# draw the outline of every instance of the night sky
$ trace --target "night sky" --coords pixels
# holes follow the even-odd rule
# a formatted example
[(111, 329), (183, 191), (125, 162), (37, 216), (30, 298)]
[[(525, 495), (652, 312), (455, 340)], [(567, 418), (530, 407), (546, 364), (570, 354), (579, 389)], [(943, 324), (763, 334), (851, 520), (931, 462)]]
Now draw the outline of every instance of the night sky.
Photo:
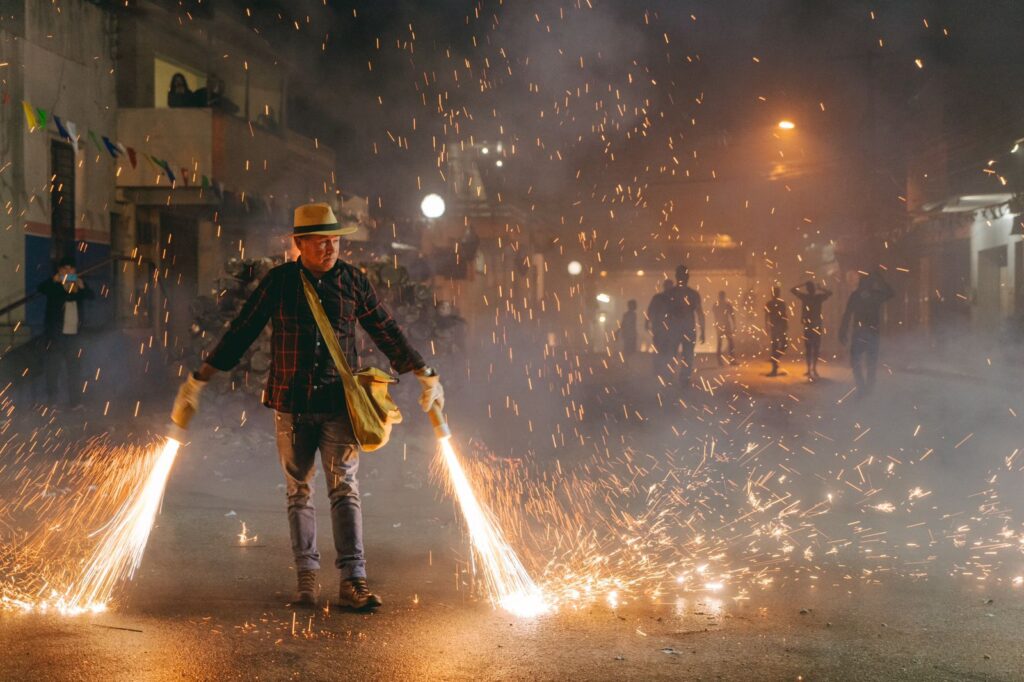
[[(733, 228), (713, 225), (725, 215), (683, 209), (687, 192), (739, 201), (757, 196), (771, 176), (788, 182), (787, 191), (817, 182), (858, 188), (851, 192), (897, 209), (905, 191), (907, 160), (941, 147), (966, 174), (977, 174), (989, 155), (1013, 145), (1021, 103), (1024, 15), (1014, 3), (935, 2), (870, 3), (787, 0), (772, 2), (498, 2), (325, 2), (308, 0), (300, 2), (218, 2), (212, 12), (236, 12), (297, 67), (290, 85), (292, 127), (326, 141), (338, 152), (339, 181), (344, 190), (371, 195), (382, 216), (411, 215), (424, 191), (443, 188), (438, 159), (442, 145), (477, 140), (502, 141), (516, 152), (504, 164), (511, 198), (542, 212), (550, 224), (591, 224), (618, 234), (648, 233)], [(840, 194), (807, 208), (823, 214), (858, 213)], [(799, 137), (780, 141), (772, 126), (782, 117), (797, 121)]]

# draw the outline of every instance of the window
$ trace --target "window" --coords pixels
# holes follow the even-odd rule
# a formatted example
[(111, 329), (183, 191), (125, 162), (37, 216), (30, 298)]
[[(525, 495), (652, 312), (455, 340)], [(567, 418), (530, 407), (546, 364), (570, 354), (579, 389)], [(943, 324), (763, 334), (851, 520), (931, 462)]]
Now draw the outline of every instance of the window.
[[(187, 91), (184, 95), (184, 99), (188, 100), (187, 93), (192, 93), (206, 86), (206, 74), (176, 62), (157, 57), (154, 61), (154, 108), (167, 108), (170, 104), (170, 94), (172, 90), (172, 80), (178, 75), (184, 77)], [(183, 99), (179, 94), (179, 103)], [(197, 106), (192, 103), (188, 106)]]

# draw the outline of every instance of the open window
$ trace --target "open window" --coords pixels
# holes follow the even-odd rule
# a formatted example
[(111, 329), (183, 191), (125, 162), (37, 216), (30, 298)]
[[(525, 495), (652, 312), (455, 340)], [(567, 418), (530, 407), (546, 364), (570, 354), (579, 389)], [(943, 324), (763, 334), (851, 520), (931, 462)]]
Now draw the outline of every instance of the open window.
[(154, 58), (154, 108), (166, 108), (170, 106), (203, 106), (198, 101), (197, 91), (206, 87), (207, 77), (205, 73), (182, 64), (165, 58), (158, 57)]

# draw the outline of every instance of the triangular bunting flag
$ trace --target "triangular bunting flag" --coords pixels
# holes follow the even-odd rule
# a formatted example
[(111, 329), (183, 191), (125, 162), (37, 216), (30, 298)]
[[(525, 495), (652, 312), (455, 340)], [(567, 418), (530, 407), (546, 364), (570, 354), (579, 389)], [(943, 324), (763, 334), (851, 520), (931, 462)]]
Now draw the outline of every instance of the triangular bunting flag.
[(189, 172), (187, 168), (183, 167), (181, 169), (181, 173), (185, 187), (186, 186), (187, 188), (190, 184)]
[(70, 136), (61, 119), (57, 116), (53, 115), (53, 120), (58, 130), (59, 135), (62, 139), (66, 140), (70, 140)]
[(174, 183), (176, 181), (176, 177), (166, 160), (163, 160), (156, 157), (152, 157), (153, 159), (162, 170), (170, 181), (170, 182)]
[(209, 178), (205, 175), (201, 175), (201, 184), (202, 188), (207, 189), (211, 186)]
[(22, 102), (27, 125), (29, 126), (30, 132), (34, 132), (36, 128), (40, 127), (35, 110), (31, 106), (30, 104), (23, 100)]
[(131, 165), (133, 169), (137, 167), (137, 161), (136, 150), (130, 146), (125, 148)]
[(104, 148), (97, 137), (94, 131), (90, 129), (88, 133), (89, 137), (94, 143), (98, 151), (103, 152)]
[(48, 113), (45, 109), (37, 107), (36, 110), (40, 128), (45, 129), (47, 124), (48, 118)]
[(77, 127), (75, 123), (69, 120), (63, 121), (64, 127), (68, 134), (68, 138), (76, 153), (79, 151), (79, 137), (77, 133)]
[(113, 158), (117, 158), (120, 152), (118, 148), (112, 143), (108, 137), (102, 135), (102, 139), (105, 147), (112, 157)]

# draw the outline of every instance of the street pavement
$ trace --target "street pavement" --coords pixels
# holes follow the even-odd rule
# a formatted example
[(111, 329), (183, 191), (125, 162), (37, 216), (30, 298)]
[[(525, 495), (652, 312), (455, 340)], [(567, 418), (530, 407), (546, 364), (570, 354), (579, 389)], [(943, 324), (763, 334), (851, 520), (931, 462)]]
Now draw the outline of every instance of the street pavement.
[[(0, 680), (469, 679), (478, 680), (661, 679), (1024, 680), (1024, 660), (1019, 633), (1024, 617), (1024, 592), (1011, 579), (1024, 568), (1020, 549), (999, 549), (987, 563), (971, 552), (972, 536), (935, 541), (917, 554), (913, 528), (891, 535), (883, 555), (899, 544), (912, 554), (882, 565), (864, 547), (842, 561), (814, 563), (814, 570), (781, 568), (767, 589), (741, 589), (741, 579), (717, 593), (701, 590), (634, 596), (614, 606), (603, 598), (533, 619), (518, 619), (488, 604), (469, 569), (469, 548), (457, 511), (429, 467), (435, 451), (426, 421), (406, 407), (406, 419), (387, 450), (363, 455), (360, 470), (369, 574), (386, 605), (376, 614), (348, 613), (333, 607), (302, 609), (289, 604), (293, 582), (284, 496), (267, 410), (255, 408), (231, 425), (200, 417), (179, 457), (141, 569), (108, 613), (74, 617), (0, 613)], [(604, 425), (637, 448), (667, 447), (664, 424), (714, 427), (726, 413), (779, 439), (785, 448), (764, 452), (763, 459), (805, 448), (809, 469), (827, 454), (859, 449), (849, 466), (872, 453), (917, 461), (929, 448), (910, 450), (916, 438), (933, 451), (917, 464), (923, 486), (934, 493), (936, 517), (951, 504), (974, 510), (970, 495), (991, 488), (990, 472), (1017, 473), (1004, 459), (1021, 446), (1020, 395), (996, 368), (990, 381), (883, 365), (876, 397), (860, 402), (849, 395), (849, 372), (837, 363), (823, 369), (824, 380), (811, 385), (793, 363), (787, 377), (765, 378), (763, 362), (700, 370), (697, 389), (628, 380), (648, 370), (643, 357), (598, 377), (609, 388), (584, 397), (593, 431)], [(325, 491), (316, 486), (325, 597), (337, 591)], [(827, 517), (831, 533), (871, 515), (871, 507), (847, 488)], [(844, 485), (808, 474), (796, 491), (807, 496), (843, 492)], [(1002, 522), (1016, 534), (1021, 526), (1011, 518), (1016, 499), (999, 501)], [(458, 437), (460, 399), (453, 393), (449, 403)], [(255, 542), (239, 545), (242, 521)], [(486, 426), (473, 425), (475, 437), (487, 438)]]

